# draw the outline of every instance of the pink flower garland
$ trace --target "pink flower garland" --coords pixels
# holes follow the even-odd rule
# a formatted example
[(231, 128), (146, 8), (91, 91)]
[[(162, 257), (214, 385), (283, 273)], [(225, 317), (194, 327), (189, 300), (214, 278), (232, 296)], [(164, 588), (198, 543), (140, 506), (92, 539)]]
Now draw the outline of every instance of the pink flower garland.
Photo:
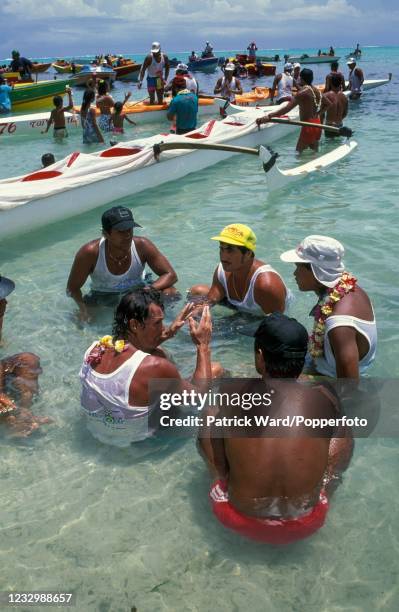
[(332, 314), (334, 305), (343, 298), (347, 294), (355, 289), (357, 279), (347, 272), (344, 272), (338, 282), (333, 288), (329, 288), (326, 294), (320, 298), (314, 310), (314, 325), (313, 330), (309, 338), (309, 351), (313, 358), (322, 356), (324, 351), (325, 323), (326, 319)]

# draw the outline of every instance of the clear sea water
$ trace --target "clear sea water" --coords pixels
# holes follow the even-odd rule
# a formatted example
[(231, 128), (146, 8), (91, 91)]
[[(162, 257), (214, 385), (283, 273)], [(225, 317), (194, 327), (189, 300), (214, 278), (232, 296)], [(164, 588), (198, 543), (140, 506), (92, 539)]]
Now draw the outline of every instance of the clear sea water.
[[(139, 612), (173, 611), (338, 612), (394, 611), (399, 610), (398, 439), (375, 439), (357, 441), (354, 458), (334, 499), (325, 527), (309, 540), (281, 549), (251, 543), (223, 529), (212, 516), (207, 498), (210, 479), (192, 440), (147, 441), (124, 451), (104, 446), (90, 437), (79, 414), (79, 383), (77, 375), (84, 350), (98, 336), (109, 332), (113, 312), (103, 309), (94, 325), (79, 327), (74, 303), (65, 296), (65, 286), (73, 256), (82, 244), (98, 236), (104, 207), (0, 244), (0, 272), (14, 279), (17, 286), (9, 301), (0, 356), (23, 350), (36, 352), (42, 361), (41, 391), (33, 409), (36, 414), (51, 416), (55, 422), (25, 441), (11, 439), (3, 428), (0, 432), (1, 455), (0, 478), (2, 497), (0, 555), (0, 590), (71, 590), (77, 593), (79, 611), (125, 612), (136, 606)], [(240, 156), (179, 180), (117, 202), (131, 206), (142, 230), (171, 259), (179, 275), (178, 287), (182, 293), (194, 282), (209, 282), (218, 258), (217, 244), (208, 240), (226, 224), (237, 221), (251, 225), (258, 235), (258, 256), (276, 267), (296, 295), (291, 313), (310, 328), (309, 311), (315, 300), (311, 294), (298, 294), (290, 266), (279, 261), (279, 254), (310, 233), (330, 234), (346, 246), (346, 265), (372, 297), (378, 322), (379, 340), (378, 355), (370, 375), (393, 378), (399, 375), (398, 333), (396, 320), (399, 295), (396, 266), (399, 257), (397, 236), (399, 133), (397, 117), (398, 102), (399, 48), (365, 48), (361, 65), (367, 78), (382, 78), (393, 71), (393, 81), (352, 104), (346, 124), (354, 129), (359, 146), (355, 153), (334, 168), (273, 197), (268, 195), (265, 178), (256, 160)], [(1, 140), (0, 178), (21, 174), (39, 167), (42, 153), (52, 151), (57, 159), (82, 147), (80, 133), (58, 146), (50, 136)], [(234, 375), (253, 374), (251, 340), (236, 333), (234, 317), (220, 307), (214, 309), (213, 359), (220, 360)], [(168, 344), (184, 375), (191, 373), (196, 355), (186, 331)], [(295, 135), (275, 143), (284, 168), (297, 163), (294, 156)], [(165, 131), (165, 124), (127, 129), (129, 137)], [(217, 75), (199, 76), (202, 90), (211, 91)], [(329, 66), (313, 66), (316, 83), (321, 81)], [(117, 83), (113, 96), (119, 100), (128, 85)], [(169, 321), (178, 308), (166, 310)], [(133, 85), (134, 99), (142, 97)], [(350, 50), (336, 49), (342, 56)]]

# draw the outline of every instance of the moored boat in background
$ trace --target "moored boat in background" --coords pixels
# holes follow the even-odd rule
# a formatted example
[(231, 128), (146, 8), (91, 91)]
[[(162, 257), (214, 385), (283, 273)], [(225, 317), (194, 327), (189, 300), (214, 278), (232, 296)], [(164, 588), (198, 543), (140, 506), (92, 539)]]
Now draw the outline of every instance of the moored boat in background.
[(34, 83), (22, 84), (16, 83), (11, 91), (10, 96), (12, 107), (12, 111), (26, 111), (46, 108), (52, 108), (53, 104), (53, 97), (57, 95), (64, 95), (66, 86), (72, 83), (68, 80), (50, 80)]
[(219, 58), (215, 57), (210, 57), (206, 58), (198, 58), (197, 60), (188, 62), (188, 67), (190, 71), (200, 71), (209, 73), (215, 71), (218, 65)]

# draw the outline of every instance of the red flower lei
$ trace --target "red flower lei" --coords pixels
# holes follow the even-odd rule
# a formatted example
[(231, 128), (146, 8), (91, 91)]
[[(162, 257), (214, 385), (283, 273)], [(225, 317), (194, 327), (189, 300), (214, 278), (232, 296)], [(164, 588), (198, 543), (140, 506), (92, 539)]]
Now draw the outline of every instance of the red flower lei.
[(333, 288), (329, 288), (326, 293), (318, 301), (314, 310), (314, 325), (313, 330), (309, 338), (309, 352), (313, 358), (322, 356), (324, 351), (325, 323), (326, 319), (332, 314), (334, 305), (342, 299), (345, 295), (354, 290), (357, 282), (356, 278), (347, 272), (343, 272), (338, 282)]

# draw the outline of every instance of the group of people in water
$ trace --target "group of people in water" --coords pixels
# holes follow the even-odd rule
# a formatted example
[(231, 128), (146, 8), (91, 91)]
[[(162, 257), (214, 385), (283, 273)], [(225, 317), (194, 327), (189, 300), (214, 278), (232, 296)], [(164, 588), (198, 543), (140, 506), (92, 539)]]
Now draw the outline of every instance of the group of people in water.
[[(294, 414), (304, 419), (317, 417), (334, 418), (341, 414), (339, 398), (319, 381), (312, 385), (307, 378), (310, 374), (345, 380), (358, 380), (374, 360), (377, 340), (376, 322), (370, 298), (344, 266), (344, 246), (333, 238), (321, 235), (308, 235), (294, 248), (281, 254), (281, 261), (295, 265), (294, 277), (300, 291), (314, 292), (317, 300), (313, 311), (314, 327), (310, 337), (302, 324), (286, 314), (293, 297), (280, 273), (257, 256), (257, 235), (248, 225), (232, 222), (210, 239), (219, 243), (219, 261), (210, 283), (190, 287), (187, 302), (169, 327), (164, 325), (165, 304), (179, 298), (177, 273), (168, 258), (147, 238), (135, 234), (139, 226), (128, 207), (116, 206), (104, 212), (101, 219), (102, 236), (82, 246), (75, 255), (67, 284), (67, 293), (76, 303), (81, 320), (91, 322), (99, 306), (116, 306), (112, 332), (91, 344), (85, 353), (80, 373), (82, 410), (90, 433), (103, 443), (124, 447), (156, 434), (160, 423), (160, 406), (151, 394), (151, 383), (155, 378), (175, 393), (208, 391), (216, 384), (223, 386), (224, 364), (212, 361), (212, 305), (220, 304), (252, 316), (257, 327), (249, 333), (254, 336), (254, 363), (260, 378), (255, 381), (238, 381), (239, 393), (267, 394), (274, 399), (266, 408), (255, 404), (254, 414), (280, 420)], [(278, 427), (273, 437), (264, 434), (264, 428), (245, 427), (238, 437), (223, 428), (215, 433), (211, 425), (199, 427), (198, 448), (213, 476), (210, 497), (214, 514), (225, 526), (256, 540), (277, 544), (287, 543), (309, 536), (323, 525), (328, 510), (330, 497), (351, 457), (353, 442), (350, 429), (344, 427), (312, 430), (311, 436), (304, 425), (294, 435), (288, 426)], [(27, 436), (50, 419), (33, 415), (30, 409), (41, 369), (39, 357), (30, 353), (23, 353), (0, 360), (0, 418), (18, 435)], [(195, 366), (190, 380), (183, 378), (174, 362), (161, 345), (176, 336), (187, 324), (195, 351)], [(13, 281), (3, 276), (0, 280), (0, 331), (7, 306), (7, 297), (16, 289)], [(207, 407), (204, 416), (216, 419), (227, 412), (217, 403)], [(240, 405), (233, 415), (241, 419), (246, 413)], [(90, 278), (90, 291), (84, 294), (83, 287)]]

